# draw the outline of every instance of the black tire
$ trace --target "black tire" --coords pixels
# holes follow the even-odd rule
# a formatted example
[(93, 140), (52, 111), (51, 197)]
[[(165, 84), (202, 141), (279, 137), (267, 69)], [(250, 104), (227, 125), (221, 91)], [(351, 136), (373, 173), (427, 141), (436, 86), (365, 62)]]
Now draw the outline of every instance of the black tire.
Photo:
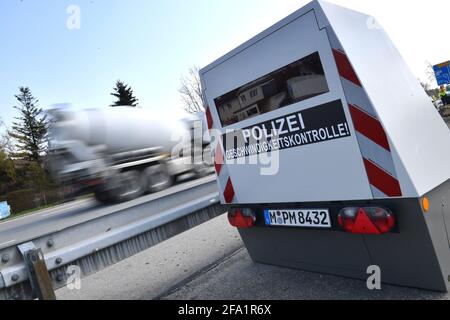
[(168, 171), (166, 165), (161, 163), (162, 164), (157, 164), (149, 167), (144, 170), (143, 176), (145, 177), (147, 186), (147, 190), (149, 193), (153, 193), (161, 191), (166, 189), (170, 187), (174, 184), (174, 178)]
[(114, 195), (115, 200), (119, 202), (128, 201), (139, 197), (146, 192), (146, 181), (140, 171), (134, 170), (122, 172), (119, 177), (119, 186), (117, 190), (115, 190)]
[[(210, 144), (208, 144), (203, 146), (202, 151), (202, 158), (200, 159), (194, 159), (194, 166), (193, 171), (196, 177), (197, 178), (201, 178), (206, 176), (212, 173), (213, 159), (212, 161), (211, 152), (211, 148)], [(195, 161), (199, 160), (198, 163)]]
[(202, 178), (208, 175), (213, 172), (212, 171), (211, 166), (210, 166), (205, 163), (201, 163), (203, 164), (194, 165), (194, 171), (193, 169), (196, 178)]
[(111, 195), (108, 191), (98, 190), (99, 191), (95, 191), (94, 196), (96, 200), (104, 204), (109, 204), (113, 202), (113, 199)]

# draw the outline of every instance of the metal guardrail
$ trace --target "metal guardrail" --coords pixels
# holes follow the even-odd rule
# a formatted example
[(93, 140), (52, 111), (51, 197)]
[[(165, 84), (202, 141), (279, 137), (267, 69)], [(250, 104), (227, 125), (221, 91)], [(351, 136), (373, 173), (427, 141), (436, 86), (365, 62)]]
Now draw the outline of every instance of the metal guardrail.
[[(161, 242), (224, 213), (227, 209), (220, 205), (215, 179), (208, 179), (203, 183), (186, 190), (181, 190), (151, 201), (142, 203), (133, 201), (119, 206), (117, 211), (31, 240), (25, 247), (37, 249), (35, 257), (43, 257), (54, 290), (66, 286), (76, 271), (81, 279), (149, 248)], [(34, 264), (26, 259), (19, 245), (0, 250), (0, 299), (34, 299), (40, 296), (34, 284), (39, 282), (31, 276), (37, 271), (30, 269)], [(38, 271), (42, 275), (42, 263)]]

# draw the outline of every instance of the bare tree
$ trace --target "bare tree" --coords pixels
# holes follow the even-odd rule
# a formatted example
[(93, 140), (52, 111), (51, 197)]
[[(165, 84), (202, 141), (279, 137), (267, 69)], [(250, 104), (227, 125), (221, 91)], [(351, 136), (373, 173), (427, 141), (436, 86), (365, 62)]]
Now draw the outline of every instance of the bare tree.
[[(10, 158), (8, 150), (12, 150), (11, 142), (7, 133), (8, 132), (4, 132), (0, 138), (0, 181), (2, 181), (4, 185), (0, 186), (0, 190), (6, 191), (9, 185), (8, 183), (16, 182), (16, 172), (13, 160)], [(0, 117), (0, 130), (5, 130), (5, 124)]]
[(426, 82), (422, 81), (419, 79), (418, 79), (421, 85), (425, 91), (426, 92), (428, 92), (430, 89), (430, 84)]
[(190, 113), (194, 113), (201, 112), (205, 110), (205, 106), (202, 95), (202, 90), (198, 67), (196, 66), (190, 68), (187, 75), (181, 77), (180, 82), (180, 86), (178, 90), (181, 96), (181, 99), (184, 105), (185, 110)]
[(7, 153), (8, 154), (13, 154), (15, 151), (14, 144), (10, 137), (8, 133), (8, 129), (2, 119), (0, 117), (0, 150)]
[(434, 72), (433, 65), (428, 61), (426, 61), (426, 68), (425, 72), (427, 83), (430, 87), (431, 86), (436, 84), (436, 77)]
[(7, 143), (6, 136), (7, 138), (7, 132), (1, 132), (3, 130), (5, 130), (5, 124), (1, 118), (0, 119), (0, 129), (1, 135), (0, 138), (0, 149), (4, 149)]

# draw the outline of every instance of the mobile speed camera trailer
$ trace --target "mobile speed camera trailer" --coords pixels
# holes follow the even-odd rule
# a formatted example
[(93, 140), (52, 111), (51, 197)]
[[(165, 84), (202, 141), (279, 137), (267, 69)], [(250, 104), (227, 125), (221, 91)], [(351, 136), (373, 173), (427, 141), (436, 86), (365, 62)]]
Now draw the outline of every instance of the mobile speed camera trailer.
[[(230, 223), (237, 227), (252, 259), (257, 262), (362, 279), (368, 279), (367, 268), (373, 265), (381, 267), (381, 282), (447, 292), (450, 279), (450, 132), (384, 30), (369, 16), (321, 1), (313, 1), (200, 71), (205, 100), (208, 105), (206, 115), (211, 134), (216, 143), (215, 152), (217, 179), (223, 204), (230, 206), (228, 215)], [(264, 165), (259, 156), (277, 153), (279, 162), (276, 174), (261, 174)]]

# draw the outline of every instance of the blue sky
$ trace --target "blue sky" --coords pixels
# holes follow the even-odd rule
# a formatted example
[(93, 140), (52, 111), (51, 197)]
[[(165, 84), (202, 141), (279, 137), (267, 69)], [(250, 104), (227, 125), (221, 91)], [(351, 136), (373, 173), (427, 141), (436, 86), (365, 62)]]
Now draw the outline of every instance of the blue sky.
[[(109, 95), (116, 80), (121, 79), (132, 86), (143, 107), (182, 108), (177, 90), (180, 77), (193, 65), (204, 66), (308, 2), (307, 0), (70, 0), (2, 0), (0, 4), (0, 117), (9, 125), (16, 112), (12, 107), (15, 103), (14, 95), (20, 86), (29, 86), (42, 107), (50, 104), (68, 102), (81, 107), (111, 105), (113, 97)], [(450, 43), (445, 31), (448, 25), (448, 19), (441, 19), (440, 11), (449, 12), (449, 0), (414, 1), (406, 3), (402, 0), (331, 0), (336, 3), (372, 14), (380, 21), (396, 43), (417, 76), (424, 70), (426, 60), (435, 63), (450, 59)], [(80, 29), (71, 30), (67, 28), (68, 13), (67, 9), (71, 4), (80, 7)], [(399, 15), (399, 11), (404, 13), (406, 5), (408, 14)], [(438, 31), (444, 30), (444, 37)]]

